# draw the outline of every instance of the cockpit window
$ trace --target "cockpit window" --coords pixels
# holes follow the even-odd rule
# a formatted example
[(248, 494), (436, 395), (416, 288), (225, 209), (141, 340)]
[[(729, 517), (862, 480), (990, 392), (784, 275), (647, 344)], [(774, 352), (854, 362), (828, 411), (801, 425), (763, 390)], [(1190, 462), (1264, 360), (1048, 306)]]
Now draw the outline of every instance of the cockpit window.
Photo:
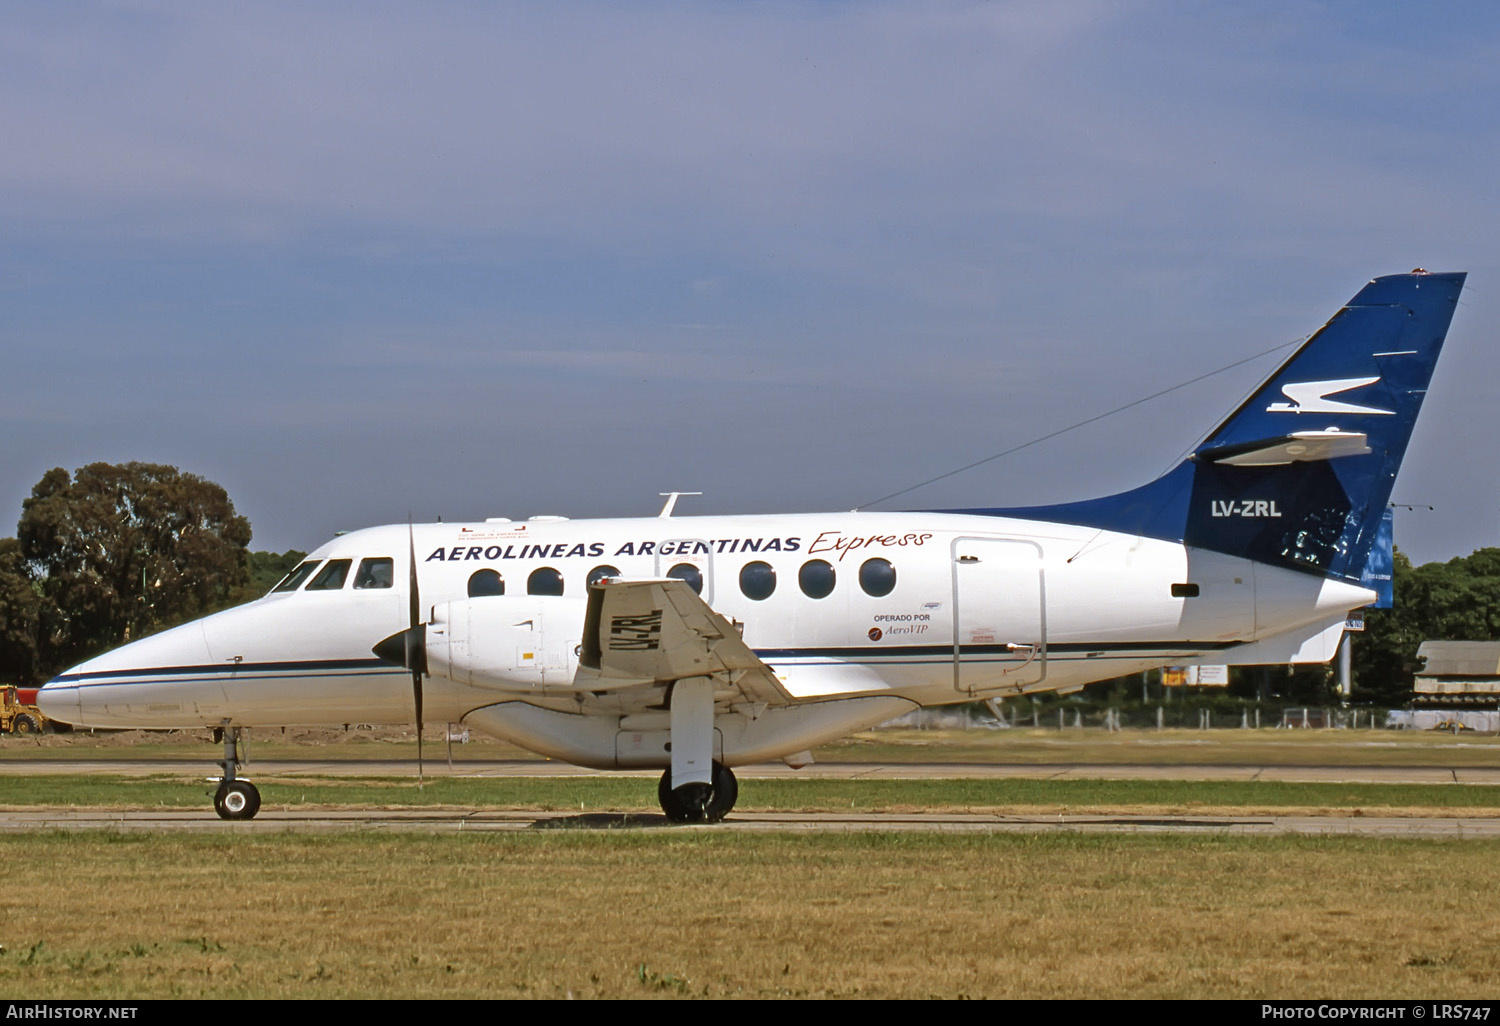
[(277, 585), (272, 589), (272, 593), (287, 592), (294, 591), (302, 585), (322, 561), (318, 560), (309, 560), (302, 563), (290, 573)]
[(389, 557), (363, 558), (356, 573), (354, 584), (354, 589), (388, 589), (393, 587), (393, 559)]
[(310, 591), (319, 590), (338, 590), (343, 587), (352, 563), (352, 559), (339, 559), (329, 561), (317, 574), (307, 586), (306, 590)]

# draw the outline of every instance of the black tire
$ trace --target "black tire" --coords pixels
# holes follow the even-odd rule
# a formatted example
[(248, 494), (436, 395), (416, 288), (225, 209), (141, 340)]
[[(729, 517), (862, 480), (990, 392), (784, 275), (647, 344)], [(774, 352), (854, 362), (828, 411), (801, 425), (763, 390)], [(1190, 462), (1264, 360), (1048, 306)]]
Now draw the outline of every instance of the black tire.
[(708, 822), (719, 822), (731, 811), (737, 801), (738, 793), (737, 779), (729, 768), (716, 761), (712, 769), (713, 791), (706, 810)]
[(261, 797), (257, 788), (248, 781), (237, 780), (221, 784), (214, 796), (214, 805), (216, 813), (222, 818), (228, 820), (250, 820), (258, 813), (261, 803)]
[(34, 735), (42, 733), (40, 725), (34, 717), (26, 713), (18, 713), (12, 722), (12, 733), (19, 735)]
[(737, 780), (731, 770), (715, 760), (713, 764), (711, 785), (690, 784), (674, 789), (671, 785), (671, 768), (666, 769), (659, 782), (658, 791), (659, 804), (669, 820), (680, 823), (695, 822), (720, 822), (736, 803), (738, 792)]

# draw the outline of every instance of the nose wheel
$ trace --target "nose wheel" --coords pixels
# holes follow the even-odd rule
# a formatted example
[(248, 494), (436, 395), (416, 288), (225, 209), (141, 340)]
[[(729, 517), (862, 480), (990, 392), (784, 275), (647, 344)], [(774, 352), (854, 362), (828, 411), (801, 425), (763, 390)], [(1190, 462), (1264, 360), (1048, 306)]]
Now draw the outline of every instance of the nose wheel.
[(222, 783), (217, 790), (214, 797), (214, 809), (220, 817), (227, 820), (247, 820), (253, 818), (259, 810), (261, 803), (261, 796), (254, 784), (244, 780), (235, 780)]
[(223, 773), (213, 799), (215, 811), (220, 818), (228, 820), (250, 820), (257, 814), (261, 805), (261, 796), (256, 786), (247, 780), (237, 778), (236, 773), (242, 764), (241, 753), (241, 728), (226, 724), (216, 730), (222, 733), (224, 745), (224, 756), (220, 763)]
[(658, 790), (659, 804), (670, 821), (684, 823), (709, 823), (721, 821), (735, 805), (738, 793), (737, 779), (730, 769), (716, 761), (712, 764), (711, 784), (689, 783), (673, 789), (672, 784), (672, 771), (669, 767), (661, 777)]

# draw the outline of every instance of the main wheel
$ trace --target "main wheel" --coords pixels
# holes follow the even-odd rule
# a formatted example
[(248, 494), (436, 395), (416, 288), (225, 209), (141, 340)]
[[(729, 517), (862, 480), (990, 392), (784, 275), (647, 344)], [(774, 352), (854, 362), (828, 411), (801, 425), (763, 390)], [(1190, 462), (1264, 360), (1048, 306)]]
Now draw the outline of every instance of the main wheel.
[(658, 795), (660, 805), (668, 818), (675, 822), (717, 822), (723, 819), (735, 805), (738, 792), (737, 780), (731, 770), (715, 760), (712, 768), (710, 784), (692, 783), (674, 789), (671, 785), (671, 768), (665, 770), (659, 782)]
[(238, 780), (221, 784), (214, 797), (214, 807), (220, 817), (227, 820), (247, 820), (253, 818), (259, 810), (261, 803), (261, 797), (257, 788), (248, 781)]

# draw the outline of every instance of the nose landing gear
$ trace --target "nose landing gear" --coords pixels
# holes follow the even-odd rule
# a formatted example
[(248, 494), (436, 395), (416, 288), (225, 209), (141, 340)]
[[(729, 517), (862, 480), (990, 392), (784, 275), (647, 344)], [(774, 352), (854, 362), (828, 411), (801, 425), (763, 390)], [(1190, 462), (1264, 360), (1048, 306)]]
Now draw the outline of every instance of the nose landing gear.
[(236, 772), (241, 764), (240, 752), (241, 728), (225, 725), (216, 730), (216, 734), (221, 734), (224, 742), (224, 756), (220, 763), (223, 773), (214, 796), (214, 808), (220, 818), (228, 820), (250, 820), (257, 814), (261, 805), (261, 796), (255, 785), (248, 781), (236, 778)]
[(253, 818), (259, 810), (261, 802), (259, 791), (251, 782), (241, 780), (223, 782), (216, 792), (214, 798), (214, 806), (217, 813), (222, 819), (235, 820)]

